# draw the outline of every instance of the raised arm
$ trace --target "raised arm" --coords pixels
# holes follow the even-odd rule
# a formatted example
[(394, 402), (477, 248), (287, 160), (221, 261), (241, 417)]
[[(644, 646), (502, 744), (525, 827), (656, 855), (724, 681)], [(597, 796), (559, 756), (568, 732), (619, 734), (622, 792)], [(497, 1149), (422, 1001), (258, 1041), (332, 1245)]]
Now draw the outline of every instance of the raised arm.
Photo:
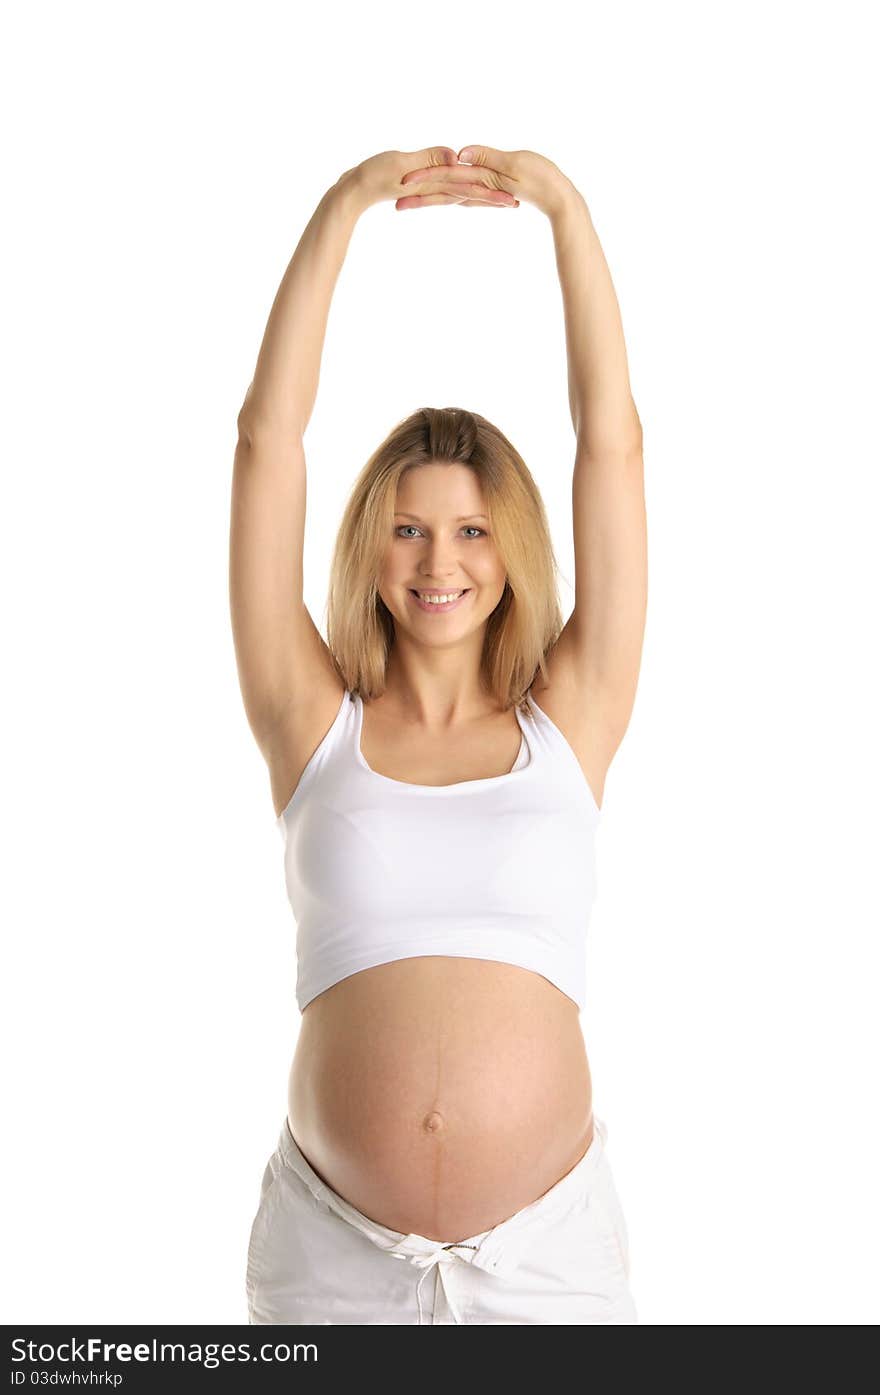
[(355, 224), (366, 204), (353, 171), (348, 171), (321, 199), (286, 270), (272, 306), (254, 374), (239, 415), (231, 500), (229, 585), (232, 626), (241, 689), (249, 723), (265, 755), (282, 715), (339, 682), (327, 648), (303, 602), (303, 555), (306, 508), (306, 467), (303, 436), (314, 406), (331, 299)]
[(569, 400), (576, 441), (572, 494), (575, 565), (575, 606), (547, 660), (548, 681), (536, 685), (536, 694), (551, 689), (554, 712), (561, 716), (597, 791), (631, 716), (639, 674), (647, 604), (647, 538), (641, 425), (631, 391), (621, 317), (611, 277), (587, 205), (577, 189), (553, 162), (531, 150), (505, 151), (483, 146), (463, 148), (451, 169), (414, 169), (403, 179), (415, 206), (421, 193), (427, 203), (460, 192), (464, 203), (473, 178), (534, 205), (550, 219), (563, 300), (568, 362)]
[(569, 401), (576, 438), (572, 496), (575, 567), (575, 606), (554, 651), (557, 673), (582, 694), (587, 708), (598, 717), (601, 729), (597, 734), (610, 760), (628, 725), (634, 703), (640, 667), (647, 606), (647, 534), (641, 425), (631, 391), (621, 315), (611, 277), (587, 204), (568, 180), (549, 210), (563, 300), (568, 362)]
[(569, 401), (576, 438), (573, 484), (573, 525), (576, 577), (574, 609), (547, 661), (548, 681), (540, 689), (552, 688), (555, 711), (567, 713), (566, 727), (586, 753), (597, 786), (628, 725), (637, 686), (647, 605), (647, 539), (641, 425), (631, 391), (621, 317), (611, 277), (586, 203), (575, 187), (553, 162), (530, 150), (504, 151), (484, 146), (463, 148), (453, 168), (412, 170), (403, 181), (412, 196), (405, 206), (442, 200), (460, 192), (464, 204), (473, 179), (535, 205), (551, 222), (563, 299), (568, 361)]
[(567, 349), (570, 411), (578, 445), (593, 455), (641, 449), (642, 439), (641, 425), (631, 391), (621, 316), (609, 269), (586, 202), (573, 185), (562, 189), (559, 200), (551, 205), (549, 216), (554, 240), (558, 272), (562, 293)]
[[(399, 209), (411, 207), (402, 177), (414, 167), (435, 168), (457, 164), (454, 149), (440, 145), (413, 152), (387, 151), (369, 157), (347, 172), (325, 193), (302, 236), (274, 299), (253, 378), (239, 414), (232, 491), (229, 582), (234, 641), (241, 689), (250, 725), (268, 762), (277, 767), (279, 784), (288, 776), (289, 752), (308, 743), (317, 725), (315, 716), (334, 709), (341, 696), (342, 684), (328, 649), (303, 602), (303, 553), (306, 507), (306, 470), (303, 437), (314, 406), (330, 302), (355, 224), (362, 213), (381, 201), (395, 201)], [(471, 201), (500, 207), (510, 202), (507, 195), (477, 179), (467, 191)]]
[(253, 377), (239, 416), (239, 423), (253, 429), (293, 431), (302, 439), (312, 412), (317, 393), (320, 365), (331, 300), (356, 222), (368, 205), (359, 186), (356, 169), (351, 169), (325, 192), (303, 233), (283, 277), (271, 309)]

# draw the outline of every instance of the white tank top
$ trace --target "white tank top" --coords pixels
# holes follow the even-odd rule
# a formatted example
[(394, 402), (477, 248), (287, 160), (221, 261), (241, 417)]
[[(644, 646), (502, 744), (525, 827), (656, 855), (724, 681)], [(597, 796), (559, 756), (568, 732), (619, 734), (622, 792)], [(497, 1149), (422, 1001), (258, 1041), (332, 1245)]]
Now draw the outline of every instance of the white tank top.
[(543, 975), (582, 1009), (585, 1002), (586, 934), (595, 893), (595, 834), (601, 813), (571, 745), (530, 695), (528, 717), (515, 708), (523, 738), (515, 766), (505, 775), (438, 786), (405, 783), (372, 771), (361, 752), (363, 702), (359, 695), (345, 691), (334, 722), (310, 758), (287, 805), (276, 821), (283, 840), (286, 888), (297, 926), (297, 1000), (301, 1013), (312, 999), (345, 977), (375, 965), (418, 956), (468, 957), (509, 963)]

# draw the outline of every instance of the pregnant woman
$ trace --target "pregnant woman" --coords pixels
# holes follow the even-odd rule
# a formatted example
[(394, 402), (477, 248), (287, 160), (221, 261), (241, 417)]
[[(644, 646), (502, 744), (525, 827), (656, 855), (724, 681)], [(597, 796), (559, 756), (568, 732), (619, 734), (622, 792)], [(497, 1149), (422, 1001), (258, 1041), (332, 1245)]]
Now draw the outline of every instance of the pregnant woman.
[[(559, 167), (535, 152), (441, 148), (377, 154), (344, 174), (323, 196), (283, 277), (241, 412), (232, 486), (229, 595), (238, 669), (248, 722), (268, 766), (297, 936), (297, 1001), (302, 1014), (280, 1139), (265, 1168), (247, 1255), (248, 1321), (265, 1324), (635, 1324), (626, 1223), (606, 1152), (607, 1126), (593, 1111), (591, 1079), (579, 1017), (585, 998), (585, 938), (594, 891), (596, 835), (607, 769), (629, 723), (636, 692), (646, 612), (647, 555), (641, 426), (631, 392), (618, 302), (587, 204)], [(341, 522), (333, 556), (325, 644), (302, 600), (306, 472), (303, 438), (314, 404), (330, 300), (358, 216), (386, 198), (400, 211), (443, 204), (502, 209), (530, 203), (550, 219), (564, 303), (570, 404), (576, 441), (572, 499), (576, 579), (574, 609), (563, 626), (552, 545), (541, 495), (523, 459), (499, 429), (473, 410), (426, 407), (401, 420), (360, 471)], [(464, 324), (480, 315), (476, 288), (443, 288), (432, 275), (436, 298)], [(407, 336), (419, 334), (420, 306), (407, 306)]]

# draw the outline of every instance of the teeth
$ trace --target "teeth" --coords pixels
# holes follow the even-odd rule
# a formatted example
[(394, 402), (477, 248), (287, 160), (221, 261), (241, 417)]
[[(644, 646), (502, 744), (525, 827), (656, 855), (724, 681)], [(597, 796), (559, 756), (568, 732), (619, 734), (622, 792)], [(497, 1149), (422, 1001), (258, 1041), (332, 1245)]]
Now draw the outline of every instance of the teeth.
[(435, 593), (427, 593), (417, 592), (419, 598), (426, 602), (433, 604), (446, 604), (459, 598), (463, 594), (463, 590), (458, 592), (446, 595), (442, 595)]

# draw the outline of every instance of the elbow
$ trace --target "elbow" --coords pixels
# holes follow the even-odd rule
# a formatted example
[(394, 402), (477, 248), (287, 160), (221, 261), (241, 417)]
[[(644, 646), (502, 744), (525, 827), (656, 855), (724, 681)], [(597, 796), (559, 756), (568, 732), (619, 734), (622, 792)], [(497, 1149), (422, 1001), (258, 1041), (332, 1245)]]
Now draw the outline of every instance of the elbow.
[(640, 419), (633, 404), (632, 415), (623, 420), (598, 422), (594, 416), (586, 421), (576, 433), (579, 451), (590, 457), (620, 459), (640, 458), (643, 451), (643, 433)]
[(253, 443), (253, 426), (243, 407), (237, 418), (237, 431), (239, 443), (250, 447)]
[(253, 380), (249, 385), (237, 417), (238, 438), (248, 444), (252, 444), (252, 428), (251, 424), (252, 410)]
[(302, 441), (305, 428), (302, 420), (287, 410), (280, 412), (257, 411), (245, 401), (237, 417), (238, 441), (250, 447), (262, 440), (272, 442), (297, 440)]

